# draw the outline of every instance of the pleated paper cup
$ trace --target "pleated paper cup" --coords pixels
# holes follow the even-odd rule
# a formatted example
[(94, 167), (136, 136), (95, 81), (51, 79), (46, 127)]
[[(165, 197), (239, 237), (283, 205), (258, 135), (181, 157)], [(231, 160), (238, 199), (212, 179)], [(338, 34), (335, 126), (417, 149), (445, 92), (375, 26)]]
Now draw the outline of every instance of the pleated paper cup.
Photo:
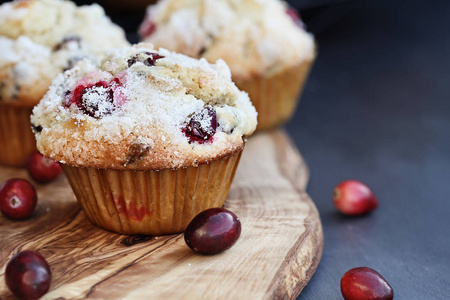
[(257, 130), (265, 130), (274, 128), (288, 121), (293, 115), (299, 102), (299, 98), (304, 86), (313, 62), (312, 60), (302, 62), (298, 65), (285, 70), (268, 77), (258, 77), (241, 81), (236, 79), (236, 84), (240, 89), (245, 91), (249, 94), (250, 98), (258, 113), (258, 123)]
[(151, 170), (147, 171), (111, 170), (68, 166), (62, 165), (63, 169), (78, 200), (88, 219), (96, 226), (117, 233), (130, 235), (134, 234), (161, 235), (183, 232), (191, 220), (199, 213), (209, 208), (220, 207), (224, 204), (240, 158), (242, 150), (233, 155), (224, 157), (209, 163), (202, 164), (197, 167), (180, 168), (175, 170)]
[(32, 152), (36, 151), (36, 141), (33, 133), (31, 129), (30, 116), (32, 112), (32, 108), (28, 107), (24, 107), (6, 104), (0, 104), (0, 144), (2, 148), (0, 152), (0, 164), (9, 166), (18, 167), (25, 166), (27, 158)]

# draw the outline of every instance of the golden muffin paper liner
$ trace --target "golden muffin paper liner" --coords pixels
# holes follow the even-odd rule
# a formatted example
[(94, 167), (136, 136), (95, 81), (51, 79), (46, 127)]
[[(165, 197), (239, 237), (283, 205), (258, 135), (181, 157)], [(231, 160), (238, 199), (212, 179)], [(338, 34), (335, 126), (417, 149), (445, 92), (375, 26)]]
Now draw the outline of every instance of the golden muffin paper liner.
[(199, 213), (209, 208), (220, 207), (224, 204), (236, 170), (242, 150), (232, 155), (224, 157), (210, 163), (202, 164), (197, 167), (190, 167), (171, 170), (128, 171), (77, 167), (62, 165), (63, 169), (78, 200), (88, 219), (96, 226), (114, 232), (122, 234), (136, 234), (159, 235), (183, 232), (191, 220)]
[(27, 158), (32, 152), (36, 151), (36, 141), (33, 133), (31, 129), (30, 116), (33, 108), (4, 104), (0, 104), (0, 145), (2, 145), (2, 149), (0, 152), (0, 164), (15, 167), (20, 167), (25, 166)]
[(258, 113), (258, 121), (257, 130), (262, 130), (271, 129), (280, 125), (288, 121), (293, 115), (299, 102), (299, 98), (304, 86), (313, 62), (312, 60), (304, 61), (297, 65), (268, 77), (256, 77), (248, 80), (236, 81), (238, 88), (245, 91), (249, 94), (250, 98)]

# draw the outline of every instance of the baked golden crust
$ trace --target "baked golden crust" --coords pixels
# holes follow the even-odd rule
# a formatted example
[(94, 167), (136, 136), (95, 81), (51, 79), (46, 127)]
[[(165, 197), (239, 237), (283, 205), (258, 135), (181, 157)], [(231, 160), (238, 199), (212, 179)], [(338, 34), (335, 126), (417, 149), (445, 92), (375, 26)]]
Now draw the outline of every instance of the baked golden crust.
[[(36, 135), (38, 150), (43, 154), (67, 165), (122, 170), (152, 170), (173, 169), (207, 163), (242, 150), (245, 136), (252, 134), (256, 126), (256, 112), (246, 93), (239, 91), (231, 80), (229, 70), (222, 60), (214, 65), (161, 49), (157, 51), (146, 43), (131, 47), (111, 50), (99, 67), (86, 60), (79, 62), (74, 68), (56, 77), (49, 91), (34, 110), (31, 119)], [(210, 132), (201, 139), (185, 133), (195, 117), (199, 131)], [(212, 120), (217, 119), (217, 128), (211, 129)]]
[[(94, 140), (88, 141), (76, 138), (90, 125), (84, 124), (76, 129), (77, 134), (70, 130), (62, 131), (51, 131), (41, 135), (40, 140), (46, 142), (38, 142), (38, 150), (46, 156), (49, 156), (55, 160), (68, 165), (94, 168), (124, 170), (153, 170), (176, 169), (182, 167), (196, 166), (200, 164), (209, 163), (242, 150), (245, 141), (241, 138), (224, 141), (213, 141), (211, 145), (198, 145), (194, 147), (188, 144), (183, 146), (170, 143), (168, 138), (167, 142), (156, 141), (148, 136), (162, 136), (161, 131), (154, 128), (147, 130), (147, 136), (141, 136), (130, 135), (115, 143)], [(62, 125), (69, 127), (77, 126), (70, 123)], [(57, 146), (62, 151), (54, 151)], [(225, 139), (217, 136), (217, 139)]]

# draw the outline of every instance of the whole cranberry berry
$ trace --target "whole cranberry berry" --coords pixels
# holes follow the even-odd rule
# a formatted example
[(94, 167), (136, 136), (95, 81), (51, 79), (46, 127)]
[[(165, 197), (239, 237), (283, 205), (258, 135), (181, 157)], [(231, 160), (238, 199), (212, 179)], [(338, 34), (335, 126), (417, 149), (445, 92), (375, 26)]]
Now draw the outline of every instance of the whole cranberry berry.
[(191, 142), (204, 143), (210, 141), (216, 132), (217, 126), (217, 117), (215, 109), (211, 106), (206, 106), (200, 111), (192, 115), (192, 116), (183, 130), (185, 134)]
[(342, 296), (347, 300), (389, 300), (393, 299), (393, 289), (385, 279), (377, 272), (371, 268), (363, 267), (348, 270), (343, 276), (340, 283)]
[(364, 184), (358, 181), (354, 180), (348, 180), (342, 182), (335, 187), (333, 194), (333, 201), (338, 210), (342, 213), (348, 215), (361, 215), (372, 211), (376, 209), (378, 205), (378, 200), (370, 189)]
[(15, 255), (8, 263), (5, 272), (5, 278), (6, 284), (13, 294), (21, 299), (32, 300), (37, 299), (44, 295), (49, 290), (51, 279), (51, 272), (48, 264), (42, 256), (35, 252), (29, 251), (24, 251)]
[(17, 220), (24, 219), (31, 215), (35, 208), (37, 203), (37, 196), (35, 188), (27, 180), (21, 179), (10, 179), (3, 183), (0, 187), (0, 211), (8, 218)]
[(223, 208), (212, 208), (204, 211), (199, 214), (190, 222), (185, 231), (184, 236), (186, 244), (193, 250), (202, 254), (214, 254), (222, 252), (232, 247), (239, 238), (241, 231), (241, 225), (240, 221), (235, 214), (228, 210)]
[(44, 157), (43, 155), (37, 152), (33, 152), (28, 158), (27, 163), (27, 167), (28, 173), (33, 180), (39, 183), (43, 184), (48, 183), (54, 180), (61, 174), (62, 170), (61, 165), (53, 160), (54, 159)]

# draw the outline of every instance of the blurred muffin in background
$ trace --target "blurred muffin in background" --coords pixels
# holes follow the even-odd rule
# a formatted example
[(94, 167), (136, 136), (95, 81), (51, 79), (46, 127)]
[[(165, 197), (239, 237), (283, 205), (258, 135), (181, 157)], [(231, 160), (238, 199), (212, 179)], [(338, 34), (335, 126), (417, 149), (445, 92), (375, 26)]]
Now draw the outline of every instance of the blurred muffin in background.
[(0, 5), (0, 142), (3, 146), (0, 156), (0, 164), (12, 166), (23, 166), (28, 155), (36, 149), (36, 142), (31, 130), (30, 116), (33, 106), (37, 104), (46, 92), (53, 78), (59, 73), (69, 69), (78, 61), (86, 57), (95, 61), (108, 48), (128, 45), (123, 30), (111, 22), (99, 5), (95, 5), (77, 7), (73, 2), (61, 0), (32, 0), (8, 2)]
[(248, 92), (252, 101), (258, 112), (258, 129), (269, 129), (280, 125), (289, 120), (295, 111), (299, 97), (316, 54), (316, 49), (313, 36), (305, 31), (304, 27), (296, 12), (283, 1), (273, 0), (162, 0), (156, 4), (147, 8), (147, 12), (139, 31), (142, 40), (152, 43), (156, 46), (179, 52), (196, 58), (203, 57), (212, 63), (221, 57), (230, 67), (233, 79), (239, 88)]

